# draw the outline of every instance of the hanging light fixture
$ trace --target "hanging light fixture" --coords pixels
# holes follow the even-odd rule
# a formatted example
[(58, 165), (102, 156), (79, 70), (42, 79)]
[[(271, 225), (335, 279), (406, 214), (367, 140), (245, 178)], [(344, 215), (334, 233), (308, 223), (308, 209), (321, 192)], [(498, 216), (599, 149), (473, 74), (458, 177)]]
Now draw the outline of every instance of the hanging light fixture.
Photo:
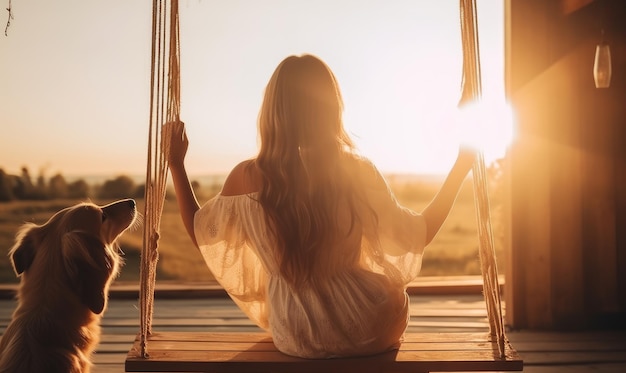
[(608, 88), (610, 85), (611, 77), (612, 73), (611, 56), (610, 48), (608, 43), (606, 43), (604, 36), (604, 30), (602, 30), (602, 38), (600, 43), (596, 47), (593, 74), (596, 88)]

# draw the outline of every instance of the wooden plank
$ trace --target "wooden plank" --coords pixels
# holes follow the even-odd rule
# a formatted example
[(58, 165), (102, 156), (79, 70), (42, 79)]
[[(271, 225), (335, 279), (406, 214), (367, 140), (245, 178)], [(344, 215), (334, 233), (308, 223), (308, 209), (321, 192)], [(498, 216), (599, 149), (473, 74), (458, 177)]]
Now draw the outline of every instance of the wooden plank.
[[(600, 93), (598, 89), (591, 89), (581, 93), (581, 99), (591, 110), (580, 111), (584, 125), (579, 127), (582, 133), (582, 147), (585, 151), (581, 170), (585, 178), (583, 194), (583, 244), (586, 249), (584, 253), (585, 286), (584, 290), (586, 311), (589, 316), (592, 326), (609, 327), (610, 317), (605, 316), (613, 314), (619, 309), (619, 285), (617, 277), (619, 267), (617, 260), (619, 250), (617, 238), (618, 231), (622, 230), (617, 220), (619, 209), (617, 201), (619, 191), (623, 189), (618, 179), (618, 164), (626, 159), (618, 153), (623, 150), (623, 142), (618, 129), (623, 127), (623, 104), (620, 99), (606, 100), (609, 96)], [(621, 99), (623, 94), (615, 92)], [(586, 54), (590, 46), (585, 46)], [(587, 124), (593, 122), (593, 127)], [(622, 93), (626, 91), (621, 87)]]
[(585, 351), (571, 352), (540, 352), (524, 353), (524, 365), (565, 365), (588, 364), (611, 363), (621, 363), (626, 364), (626, 359), (624, 351), (595, 351), (589, 352)]
[(97, 348), (97, 352), (100, 353), (114, 353), (122, 351), (127, 352), (131, 346), (132, 346), (133, 342), (126, 342), (124, 343), (100, 343)]
[(548, 342), (535, 341), (525, 342), (512, 342), (515, 346), (516, 350), (521, 354), (528, 352), (530, 353), (538, 351), (547, 352), (567, 352), (571, 353), (582, 352), (609, 351), (607, 352), (621, 351), (624, 356), (626, 356), (626, 340), (610, 341), (604, 341), (600, 340), (588, 341), (566, 340), (561, 339), (560, 341)]
[[(553, 93), (561, 96), (560, 102), (564, 103), (549, 121), (557, 123), (552, 150), (552, 200), (553, 235), (551, 248), (553, 260), (552, 265), (552, 312), (554, 316), (553, 328), (562, 329), (576, 329), (589, 325), (588, 308), (584, 303), (587, 297), (585, 285), (590, 280), (587, 276), (589, 262), (585, 257), (585, 251), (596, 257), (605, 249), (613, 250), (602, 243), (614, 239), (610, 236), (599, 236), (593, 243), (584, 241), (584, 233), (588, 227), (584, 222), (586, 216), (585, 205), (590, 203), (595, 204), (595, 196), (586, 189), (605, 171), (611, 171), (597, 167), (593, 173), (585, 172), (585, 163), (594, 152), (589, 150), (602, 136), (607, 127), (604, 120), (598, 117), (595, 109), (590, 112), (589, 96), (597, 96), (597, 90), (582, 77), (580, 63), (588, 54), (589, 44), (580, 43), (577, 47), (571, 46), (568, 51), (548, 72), (555, 77), (551, 81), (552, 86), (558, 87)], [(602, 219), (600, 223), (611, 227), (615, 222)], [(593, 129), (588, 125), (589, 121), (598, 122)], [(601, 102), (595, 102), (602, 108)]]
[[(184, 341), (207, 342), (272, 342), (271, 338), (266, 332), (248, 333), (216, 332), (200, 332), (196, 333), (174, 332), (156, 332), (151, 335), (149, 341)], [(486, 333), (407, 333), (404, 338), (404, 342), (417, 342), (446, 343), (491, 342), (491, 337)], [(138, 337), (133, 339), (137, 341)]]
[[(408, 285), (407, 292), (412, 295), (473, 295), (482, 293), (482, 278), (478, 275), (463, 275), (459, 276), (429, 276), (419, 277)], [(155, 299), (171, 300), (188, 299), (218, 298), (229, 299), (225, 291), (216, 281), (200, 282), (174, 282), (162, 281), (156, 284)], [(115, 281), (110, 288), (110, 299), (121, 300), (136, 300), (139, 296), (139, 286), (136, 281), (132, 282), (124, 281)], [(13, 283), (2, 283), (0, 287), (0, 299), (14, 299), (18, 285)], [(506, 280), (502, 275), (499, 282), (502, 286)]]
[[(233, 351), (244, 350), (247, 352), (255, 351), (256, 352), (274, 352), (276, 349), (271, 341), (259, 342), (230, 342), (214, 341), (210, 342), (188, 341), (157, 341), (151, 340), (149, 344), (149, 349), (156, 351), (170, 350), (199, 351)], [(448, 352), (457, 351), (461, 352), (482, 351), (487, 351), (493, 354), (494, 346), (486, 346), (483, 342), (451, 343), (406, 342), (402, 344), (402, 351), (415, 351), (426, 352), (441, 351)]]
[[(510, 251), (512, 266), (508, 268), (506, 299), (508, 305), (507, 322), (517, 328), (547, 327), (552, 324), (550, 297), (550, 209), (549, 181), (550, 169), (549, 144), (543, 131), (551, 125), (543, 116), (551, 110), (548, 106), (552, 100), (546, 101), (543, 92), (547, 90), (546, 84), (538, 84), (541, 73), (552, 64), (550, 39), (546, 38), (554, 24), (550, 8), (553, 2), (539, 1), (507, 1), (507, 47), (506, 54), (508, 94), (517, 115), (518, 135), (511, 152), (511, 247)], [(534, 269), (530, 274), (528, 268)]]
[(563, 367), (562, 365), (534, 366), (525, 367), (524, 372), (528, 373), (588, 373), (592, 372), (599, 373), (624, 373), (624, 364), (600, 363), (602, 364), (584, 364), (570, 365)]
[(523, 331), (515, 331), (507, 333), (507, 337), (515, 344), (522, 342), (536, 343), (549, 342), (559, 343), (567, 341), (577, 341), (591, 343), (599, 341), (619, 343), (626, 340), (626, 330), (603, 330), (597, 331), (593, 330), (589, 331), (579, 331), (575, 332), (571, 331), (565, 332), (560, 331), (538, 330), (527, 330)]
[[(189, 319), (154, 319), (152, 324), (154, 328), (166, 327), (187, 326), (205, 327), (216, 326), (229, 326), (236, 327), (240, 326), (256, 328), (256, 324), (248, 319), (231, 319), (211, 318)], [(436, 327), (447, 327), (470, 328), (483, 329), (488, 328), (488, 323), (485, 317), (482, 321), (465, 321), (461, 319), (455, 319), (451, 317), (444, 319), (429, 318), (426, 320), (412, 320), (407, 323), (411, 327), (427, 326)], [(137, 327), (138, 320), (119, 319), (117, 320), (109, 320), (103, 327)]]
[(407, 335), (407, 342), (402, 344), (399, 350), (372, 356), (337, 359), (304, 359), (288, 356), (277, 350), (268, 334), (262, 333), (174, 333), (153, 333), (148, 342), (148, 358), (144, 359), (139, 356), (139, 341), (135, 342), (126, 359), (125, 366), (126, 371), (250, 372), (270, 371), (275, 372), (339, 372), (354, 371), (373, 372), (396, 371), (428, 372), (433, 371), (518, 371), (523, 369), (523, 361), (508, 343), (504, 360), (499, 358), (496, 344), (490, 341), (489, 335), (465, 333), (456, 334), (448, 333), (424, 333)]
[(613, 167), (613, 161), (604, 149), (608, 148), (609, 136), (605, 134), (597, 151), (588, 152), (584, 160), (585, 171), (590, 175), (594, 175), (585, 184), (586, 189), (584, 193), (588, 197), (583, 200), (585, 209), (583, 217), (583, 233), (584, 245), (594, 249), (585, 251), (584, 260), (586, 264), (584, 269), (585, 281), (584, 286), (585, 306), (592, 319), (591, 324), (602, 324), (603, 315), (610, 314), (619, 308), (618, 272), (617, 261), (616, 207), (615, 200), (616, 196), (614, 184)]
[(116, 373), (123, 372), (124, 370), (124, 365), (121, 363), (117, 364), (99, 364), (91, 368), (91, 373)]
[[(584, 296), (580, 296), (584, 286), (584, 272), (582, 224), (583, 219), (582, 200), (582, 188), (583, 180), (580, 173), (581, 151), (571, 144), (559, 144), (555, 142), (552, 146), (551, 157), (551, 184), (550, 188), (551, 196), (551, 226), (550, 235), (551, 243), (549, 248), (551, 252), (550, 275), (551, 292), (550, 297), (552, 320), (550, 328), (571, 329), (576, 325), (580, 326), (584, 324), (585, 318)], [(575, 136), (571, 134), (562, 134), (566, 137)]]
[(484, 355), (456, 353), (455, 359), (441, 359), (442, 353), (432, 354), (388, 353), (371, 357), (364, 357), (347, 359), (305, 360), (286, 357), (278, 353), (268, 356), (269, 352), (216, 352), (161, 351), (153, 354), (150, 359), (140, 361), (127, 358), (125, 366), (126, 371), (185, 372), (259, 372), (290, 373), (295, 371), (303, 373), (312, 372), (398, 372), (420, 372), (493, 371), (522, 371), (521, 363), (513, 365), (511, 361), (488, 360), (490, 356)]
[[(507, 311), (507, 321), (517, 328), (545, 328), (552, 324), (551, 303), (551, 286), (550, 267), (552, 259), (550, 255), (550, 203), (548, 189), (548, 183), (550, 171), (547, 163), (543, 161), (547, 156), (549, 147), (543, 138), (529, 136), (525, 141), (523, 149), (517, 149), (520, 163), (515, 163), (512, 200), (514, 213), (511, 217), (512, 250), (516, 261), (511, 269), (514, 287), (511, 296), (506, 298), (507, 304), (515, 306)], [(531, 274), (527, 268), (534, 268)], [(526, 183), (531, 178), (533, 183)]]

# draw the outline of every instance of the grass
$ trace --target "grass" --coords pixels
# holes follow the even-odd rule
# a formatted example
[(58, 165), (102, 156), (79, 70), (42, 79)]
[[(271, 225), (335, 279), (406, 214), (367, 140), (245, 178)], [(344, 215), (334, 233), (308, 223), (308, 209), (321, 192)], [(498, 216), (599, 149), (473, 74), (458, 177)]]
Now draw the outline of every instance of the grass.
[[(432, 243), (426, 248), (421, 275), (426, 276), (446, 276), (480, 274), (477, 229), (471, 182), (466, 182), (448, 218)], [(208, 282), (212, 281), (213, 277), (205, 265), (203, 259), (187, 235), (181, 221), (175, 200), (170, 199), (165, 201), (161, 222), (161, 238), (159, 242), (159, 259), (157, 271), (157, 280)], [(0, 204), (0, 247), (7, 253), (13, 244), (16, 232), (24, 222), (44, 223), (56, 211), (78, 202), (74, 200), (55, 200), (51, 201), (17, 201)], [(418, 211), (424, 208), (437, 191), (439, 183), (420, 181), (395, 181), (391, 178), (391, 185), (399, 202), (405, 206)], [(138, 282), (142, 239), (142, 227), (124, 233), (120, 241), (121, 248), (124, 253), (125, 264), (118, 281)], [(18, 282), (7, 255), (0, 255), (0, 283), (13, 283)], [(497, 238), (496, 245), (498, 261), (502, 263), (504, 254)], [(500, 222), (495, 219), (493, 223), (495, 236), (500, 237)], [(199, 193), (201, 202), (206, 201), (212, 192)], [(138, 210), (144, 212), (143, 200), (138, 200)], [(93, 201), (100, 204), (109, 201)]]

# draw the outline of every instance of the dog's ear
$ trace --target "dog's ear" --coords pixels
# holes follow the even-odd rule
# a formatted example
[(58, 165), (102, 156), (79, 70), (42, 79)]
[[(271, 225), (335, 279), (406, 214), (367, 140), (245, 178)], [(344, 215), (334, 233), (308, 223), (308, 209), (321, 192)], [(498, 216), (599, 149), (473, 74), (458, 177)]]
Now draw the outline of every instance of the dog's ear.
[(12, 264), (16, 275), (20, 275), (29, 268), (33, 261), (35, 256), (36, 245), (33, 232), (36, 227), (34, 224), (26, 224), (21, 228), (16, 237), (16, 242), (9, 252)]
[(64, 235), (62, 242), (62, 247), (65, 267), (74, 290), (83, 303), (95, 314), (99, 314), (104, 310), (106, 303), (106, 287), (111, 272), (112, 264), (110, 260), (105, 253), (105, 246), (100, 239), (87, 232), (79, 231), (74, 231)]

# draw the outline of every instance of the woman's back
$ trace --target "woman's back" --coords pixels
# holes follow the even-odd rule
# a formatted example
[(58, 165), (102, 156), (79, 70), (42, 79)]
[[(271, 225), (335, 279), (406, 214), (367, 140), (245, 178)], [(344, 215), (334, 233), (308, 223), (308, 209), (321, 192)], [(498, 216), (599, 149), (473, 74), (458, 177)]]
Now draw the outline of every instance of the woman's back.
[[(347, 201), (339, 201), (335, 219), (340, 234), (313, 258), (306, 269), (310, 271), (307, 282), (295, 284), (281, 272), (280, 258), (275, 255), (276, 238), (271, 234), (263, 208), (258, 202), (259, 176), (253, 160), (243, 162), (235, 168), (225, 183), (222, 193), (207, 204), (196, 215), (196, 236), (205, 260), (216, 277), (240, 306), (257, 324), (270, 330), (279, 349), (287, 354), (312, 358), (369, 354), (384, 351), (395, 347), (407, 325), (408, 317), (408, 301), (403, 285), (417, 274), (420, 262), (424, 228), (420, 216), (399, 207), (391, 195), (384, 182), (371, 163), (346, 153), (341, 166), (354, 182), (364, 199), (357, 209), (360, 214), (370, 214), (373, 219), (352, 220)], [(392, 254), (396, 240), (404, 249), (411, 248), (415, 250)], [(376, 223), (378, 214), (386, 220), (380, 224)], [(386, 223), (391, 216), (395, 226)], [(387, 243), (386, 249), (380, 246), (381, 242)]]

